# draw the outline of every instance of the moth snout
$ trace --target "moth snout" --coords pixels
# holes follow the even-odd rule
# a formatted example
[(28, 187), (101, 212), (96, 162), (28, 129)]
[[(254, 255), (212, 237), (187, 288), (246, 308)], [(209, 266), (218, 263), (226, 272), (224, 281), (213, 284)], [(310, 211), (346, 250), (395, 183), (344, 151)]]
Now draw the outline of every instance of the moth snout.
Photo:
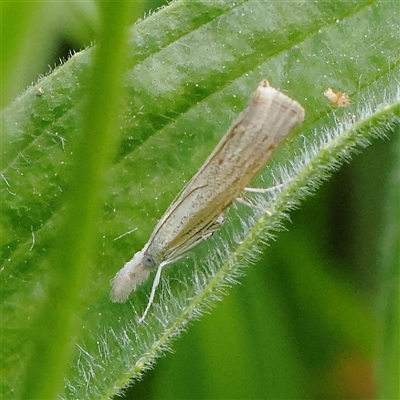
[(149, 268), (152, 259), (153, 263), (154, 261), (150, 255), (150, 260), (142, 251), (138, 251), (131, 260), (127, 262), (124, 266), (115, 276), (110, 282), (112, 288), (110, 296), (113, 302), (125, 302), (132, 291), (136, 290), (136, 287), (145, 281), (149, 277), (151, 268)]

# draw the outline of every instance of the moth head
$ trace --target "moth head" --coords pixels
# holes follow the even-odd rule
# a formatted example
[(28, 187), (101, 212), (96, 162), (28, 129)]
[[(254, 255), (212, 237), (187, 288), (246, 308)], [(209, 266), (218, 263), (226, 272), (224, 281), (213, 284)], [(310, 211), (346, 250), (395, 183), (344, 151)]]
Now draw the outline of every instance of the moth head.
[(134, 290), (149, 277), (151, 271), (156, 265), (156, 263), (151, 255), (138, 251), (131, 260), (127, 262), (124, 266), (115, 276), (110, 282), (112, 287), (110, 297), (113, 302), (122, 302), (126, 301), (130, 293)]

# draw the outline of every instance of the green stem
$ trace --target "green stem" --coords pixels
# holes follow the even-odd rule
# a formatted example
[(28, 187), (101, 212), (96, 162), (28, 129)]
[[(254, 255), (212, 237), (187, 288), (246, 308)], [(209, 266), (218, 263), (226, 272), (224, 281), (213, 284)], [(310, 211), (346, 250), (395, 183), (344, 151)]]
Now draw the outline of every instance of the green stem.
[(71, 354), (71, 338), (75, 336), (78, 326), (77, 315), (79, 315), (79, 296), (90, 278), (92, 250), (97, 236), (96, 226), (100, 211), (102, 186), (104, 171), (110, 160), (115, 144), (115, 133), (118, 127), (117, 110), (126, 42), (126, 26), (128, 21), (130, 2), (98, 3), (102, 16), (102, 24), (98, 46), (95, 51), (94, 62), (82, 135), (79, 145), (75, 150), (74, 165), (75, 169), (72, 175), (70, 196), (67, 203), (64, 222), (59, 233), (59, 239), (51, 261), (51, 279), (48, 295), (38, 316), (36, 334), (34, 338), (32, 355), (27, 365), (22, 399), (54, 399), (61, 385), (64, 372)]

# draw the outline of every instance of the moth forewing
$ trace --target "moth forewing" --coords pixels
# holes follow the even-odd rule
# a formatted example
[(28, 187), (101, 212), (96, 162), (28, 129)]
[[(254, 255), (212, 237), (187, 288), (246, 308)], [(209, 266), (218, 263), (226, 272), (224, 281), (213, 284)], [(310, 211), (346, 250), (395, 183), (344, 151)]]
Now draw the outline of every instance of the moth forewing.
[(162, 267), (182, 257), (187, 251), (216, 230), (218, 218), (223, 212), (239, 195), (267, 163), (274, 151), (296, 125), (304, 119), (305, 112), (301, 105), (276, 89), (270, 87), (267, 81), (263, 79), (251, 97), (248, 105), (240, 114), (203, 165), (177, 196), (158, 223), (144, 248), (133, 257), (117, 274), (112, 281), (112, 301), (125, 301), (129, 293), (147, 278), (149, 269), (158, 266), (159, 270), (156, 276), (145, 315), (153, 299), (155, 290), (159, 280)]
[(268, 86), (266, 81), (262, 81), (256, 91), (251, 98), (249, 106), (241, 113), (201, 168), (187, 184), (170, 206), (155, 228), (147, 244), (146, 250), (150, 255), (152, 250), (157, 251), (164, 249), (173, 248), (182, 241), (183, 243), (195, 233), (207, 228), (233, 201), (265, 165), (278, 145), (283, 141), (294, 126), (304, 118), (304, 109), (298, 104), (280, 92)]

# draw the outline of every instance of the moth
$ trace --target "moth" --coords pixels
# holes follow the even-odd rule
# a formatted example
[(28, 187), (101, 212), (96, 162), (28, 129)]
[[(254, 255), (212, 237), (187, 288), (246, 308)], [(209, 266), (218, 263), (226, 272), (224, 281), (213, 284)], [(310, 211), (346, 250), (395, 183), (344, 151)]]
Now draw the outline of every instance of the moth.
[(145, 246), (133, 256), (115, 276), (111, 281), (111, 299), (115, 302), (125, 302), (132, 291), (147, 279), (153, 270), (157, 270), (147, 306), (140, 321), (144, 319), (152, 304), (163, 268), (181, 258), (191, 249), (219, 229), (223, 221), (221, 215), (241, 193), (272, 157), (275, 150), (284, 140), (296, 125), (304, 120), (305, 112), (300, 104), (270, 85), (267, 80), (262, 80), (250, 98), (248, 105), (238, 116), (211, 154), (197, 172), (181, 191), (158, 222)]

